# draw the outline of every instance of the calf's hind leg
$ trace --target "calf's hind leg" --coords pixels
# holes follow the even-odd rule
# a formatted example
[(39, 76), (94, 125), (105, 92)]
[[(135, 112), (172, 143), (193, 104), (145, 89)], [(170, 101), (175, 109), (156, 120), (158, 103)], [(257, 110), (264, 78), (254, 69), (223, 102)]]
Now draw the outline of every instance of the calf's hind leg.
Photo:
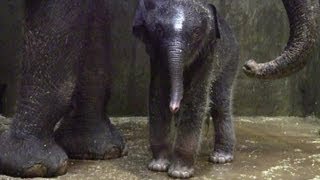
[(222, 73), (218, 79), (213, 83), (211, 95), (211, 115), (214, 123), (215, 137), (214, 149), (211, 155), (209, 160), (214, 163), (227, 163), (232, 161), (234, 157), (233, 152), (234, 154), (235, 138), (235, 134), (234, 130), (233, 119), (231, 109), (231, 100), (232, 86), (236, 71), (233, 73), (229, 73), (229, 75), (227, 71)]

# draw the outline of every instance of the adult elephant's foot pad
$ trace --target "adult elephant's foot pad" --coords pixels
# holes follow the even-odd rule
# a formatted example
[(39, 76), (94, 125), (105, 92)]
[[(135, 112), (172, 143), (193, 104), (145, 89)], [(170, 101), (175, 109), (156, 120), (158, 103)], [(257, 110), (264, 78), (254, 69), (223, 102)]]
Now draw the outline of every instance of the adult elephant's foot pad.
[(217, 152), (213, 152), (209, 159), (210, 162), (218, 164), (222, 164), (229, 163), (233, 161), (234, 157), (232, 153), (227, 153)]
[(170, 177), (184, 179), (191, 178), (194, 174), (194, 168), (189, 167), (180, 165), (181, 164), (175, 164), (171, 165), (168, 171), (168, 174)]
[(149, 163), (148, 168), (149, 170), (159, 172), (164, 172), (168, 171), (168, 170), (170, 163), (168, 159), (161, 158), (159, 159), (154, 159)]
[(68, 167), (68, 158), (65, 152), (52, 140), (45, 140), (39, 139), (35, 137), (24, 137), (13, 135), (9, 132), (6, 132), (0, 135), (0, 173), (6, 175), (17, 177), (31, 178), (36, 177), (53, 177), (62, 175), (66, 174)]
[(55, 138), (58, 144), (67, 152), (68, 156), (72, 159), (93, 160), (102, 160), (119, 158), (123, 156), (127, 155), (127, 149), (124, 141), (120, 133), (113, 125), (105, 123), (102, 120), (102, 123), (94, 124), (94, 122), (91, 126), (83, 127), (79, 127), (79, 125), (67, 123), (63, 123), (60, 127), (55, 133)]

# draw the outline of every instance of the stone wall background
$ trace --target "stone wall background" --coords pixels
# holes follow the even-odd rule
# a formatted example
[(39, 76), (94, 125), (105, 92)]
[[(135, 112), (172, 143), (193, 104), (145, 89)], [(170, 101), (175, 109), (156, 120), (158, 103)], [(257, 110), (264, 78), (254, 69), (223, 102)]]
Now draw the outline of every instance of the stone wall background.
[[(240, 71), (234, 93), (234, 111), (236, 115), (255, 116), (259, 115), (270, 116), (308, 116), (312, 115), (320, 116), (320, 85), (319, 81), (320, 67), (320, 45), (309, 58), (310, 62), (304, 70), (289, 78), (273, 81), (265, 81), (249, 79)], [(114, 83), (112, 97), (109, 107), (110, 114), (116, 116), (135, 116), (147, 114), (147, 108), (149, 73), (149, 61), (142, 44), (131, 35), (131, 27), (137, 0), (113, 0), (112, 5), (113, 14), (112, 27), (112, 57), (114, 69), (113, 75)], [(288, 24), (285, 10), (280, 0), (270, 0), (266, 1), (256, 0), (207, 0), (216, 5), (221, 15), (227, 19), (236, 34), (241, 46), (241, 56), (242, 64), (246, 59), (254, 58), (260, 61), (266, 61), (277, 56), (285, 46), (288, 38)], [(23, 42), (23, 0), (2, 0), (0, 4), (0, 84), (7, 84), (7, 89), (2, 99), (4, 106), (0, 107), (6, 115), (12, 115), (14, 111), (14, 105), (16, 96), (17, 82)], [(314, 10), (319, 6), (317, 0), (308, 0)], [(320, 19), (316, 19), (318, 24)]]
[(0, 93), (0, 110), (8, 114), (12, 115), (14, 112), (14, 108), (16, 96), (17, 83), (19, 68), (19, 64), (22, 58), (23, 37), (22, 35), (23, 29), (22, 23), (24, 12), (23, 7), (25, 3), (21, 0), (2, 0), (0, 3), (0, 91), (4, 84), (7, 86), (4, 94)]

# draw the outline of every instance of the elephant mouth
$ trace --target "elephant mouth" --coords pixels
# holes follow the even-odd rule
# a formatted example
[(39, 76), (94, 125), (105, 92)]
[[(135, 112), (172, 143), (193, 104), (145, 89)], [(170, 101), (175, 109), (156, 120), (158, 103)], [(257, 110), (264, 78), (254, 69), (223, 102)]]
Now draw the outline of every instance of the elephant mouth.
[(180, 102), (178, 101), (173, 101), (171, 102), (170, 103), (170, 111), (174, 114), (175, 114), (179, 111), (180, 107)]

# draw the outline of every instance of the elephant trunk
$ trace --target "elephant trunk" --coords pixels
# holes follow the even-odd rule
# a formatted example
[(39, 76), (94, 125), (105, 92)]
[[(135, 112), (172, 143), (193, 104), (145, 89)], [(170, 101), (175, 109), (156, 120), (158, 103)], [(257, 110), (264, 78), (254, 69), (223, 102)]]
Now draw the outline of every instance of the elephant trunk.
[(175, 42), (174, 45), (169, 48), (169, 61), (168, 61), (171, 85), (171, 92), (170, 109), (173, 114), (178, 112), (180, 108), (180, 104), (183, 97), (183, 88), (184, 90), (183, 83), (183, 73), (184, 69), (182, 53), (182, 44), (178, 42)]
[(250, 60), (244, 65), (243, 70), (248, 76), (257, 78), (262, 79), (275, 79), (284, 77), (292, 74), (302, 69), (306, 65), (307, 61), (306, 56), (310, 53), (313, 48), (315, 44), (315, 24), (311, 21), (312, 14), (310, 10), (307, 6), (307, 2), (304, 0), (282, 0), (287, 12), (289, 20), (290, 26), (290, 37), (287, 45), (285, 49), (280, 56), (273, 60), (269, 62), (263, 63), (258, 63), (254, 60)]

